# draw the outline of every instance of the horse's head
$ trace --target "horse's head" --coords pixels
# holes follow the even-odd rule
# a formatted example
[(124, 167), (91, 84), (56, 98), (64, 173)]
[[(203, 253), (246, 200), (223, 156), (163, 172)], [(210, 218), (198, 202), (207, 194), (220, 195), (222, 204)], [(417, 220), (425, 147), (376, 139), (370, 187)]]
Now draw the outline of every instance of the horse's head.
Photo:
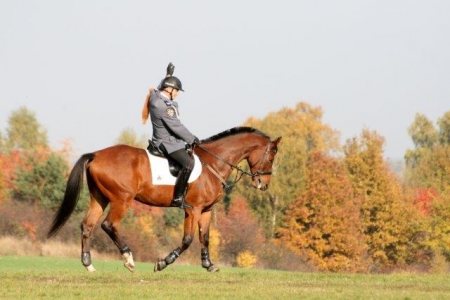
[(259, 147), (252, 151), (249, 156), (247, 160), (249, 165), (252, 176), (252, 185), (253, 187), (264, 191), (268, 188), (271, 178), (273, 163), (278, 150), (278, 145), (282, 137), (279, 137), (273, 141), (269, 141), (267, 145)]

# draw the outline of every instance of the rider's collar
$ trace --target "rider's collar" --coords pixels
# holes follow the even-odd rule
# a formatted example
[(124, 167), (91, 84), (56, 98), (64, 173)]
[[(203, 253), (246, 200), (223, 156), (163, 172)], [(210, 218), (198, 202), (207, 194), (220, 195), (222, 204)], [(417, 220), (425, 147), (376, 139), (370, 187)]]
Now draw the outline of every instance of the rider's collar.
[(171, 100), (168, 96), (167, 97), (163, 91), (160, 91), (160, 95), (164, 98), (170, 100)]

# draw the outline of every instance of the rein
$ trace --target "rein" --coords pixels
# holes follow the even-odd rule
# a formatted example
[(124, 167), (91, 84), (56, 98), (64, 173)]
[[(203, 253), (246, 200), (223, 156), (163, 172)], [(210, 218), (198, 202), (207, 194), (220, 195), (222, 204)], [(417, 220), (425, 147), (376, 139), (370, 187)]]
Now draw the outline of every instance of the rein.
[[(236, 165), (234, 165), (226, 161), (222, 158), (204, 148), (199, 145), (196, 145), (197, 148), (199, 148), (213, 157), (229, 166), (232, 170), (236, 170), (237, 172), (233, 185), (234, 185), (241, 179), (244, 174), (250, 177), (254, 177), (262, 175), (270, 175), (273, 173), (270, 171), (263, 171), (259, 170), (255, 172), (249, 172), (243, 169)], [(227, 184), (224, 178), (213, 168), (208, 164), (202, 161), (202, 164), (206, 166), (217, 178), (221, 181), (225, 188), (230, 188), (231, 186)], [(271, 143), (269, 143), (266, 150), (262, 156), (253, 166), (257, 165), (264, 157), (268, 152)], [(249, 167), (252, 168), (252, 166)]]

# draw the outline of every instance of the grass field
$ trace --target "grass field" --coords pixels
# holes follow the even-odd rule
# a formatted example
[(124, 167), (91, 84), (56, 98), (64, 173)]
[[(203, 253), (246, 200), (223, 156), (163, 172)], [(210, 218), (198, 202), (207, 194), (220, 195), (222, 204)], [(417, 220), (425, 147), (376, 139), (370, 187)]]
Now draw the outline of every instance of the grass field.
[(72, 299), (219, 299), (384, 299), (450, 299), (450, 275), (415, 275), (407, 274), (385, 275), (353, 275), (285, 272), (281, 271), (252, 270), (222, 267), (219, 273), (210, 274), (199, 266), (185, 266), (174, 264), (161, 272), (153, 273), (153, 264), (137, 262), (135, 273), (131, 273), (123, 267), (121, 261), (94, 261), (97, 272), (87, 274), (78, 259), (16, 256), (2, 256), (0, 260), (0, 299), (24, 299), (47, 298)]

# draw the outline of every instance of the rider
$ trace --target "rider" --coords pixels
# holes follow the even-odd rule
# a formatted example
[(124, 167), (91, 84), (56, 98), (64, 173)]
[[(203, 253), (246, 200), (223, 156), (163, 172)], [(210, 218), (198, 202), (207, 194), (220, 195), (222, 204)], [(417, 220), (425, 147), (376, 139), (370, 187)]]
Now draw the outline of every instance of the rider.
[(179, 113), (178, 104), (175, 100), (179, 93), (179, 91), (183, 91), (181, 82), (177, 77), (172, 76), (174, 69), (174, 65), (169, 63), (166, 76), (161, 82), (157, 89), (151, 89), (147, 101), (146, 107), (147, 117), (149, 110), (153, 128), (153, 132), (152, 141), (165, 155), (170, 157), (181, 165), (181, 169), (178, 174), (174, 189), (173, 199), (170, 206), (184, 208), (192, 208), (192, 206), (186, 203), (185, 196), (188, 184), (188, 180), (194, 167), (194, 157), (187, 152), (188, 145), (200, 144), (199, 139), (190, 132), (181, 122), (179, 118)]

